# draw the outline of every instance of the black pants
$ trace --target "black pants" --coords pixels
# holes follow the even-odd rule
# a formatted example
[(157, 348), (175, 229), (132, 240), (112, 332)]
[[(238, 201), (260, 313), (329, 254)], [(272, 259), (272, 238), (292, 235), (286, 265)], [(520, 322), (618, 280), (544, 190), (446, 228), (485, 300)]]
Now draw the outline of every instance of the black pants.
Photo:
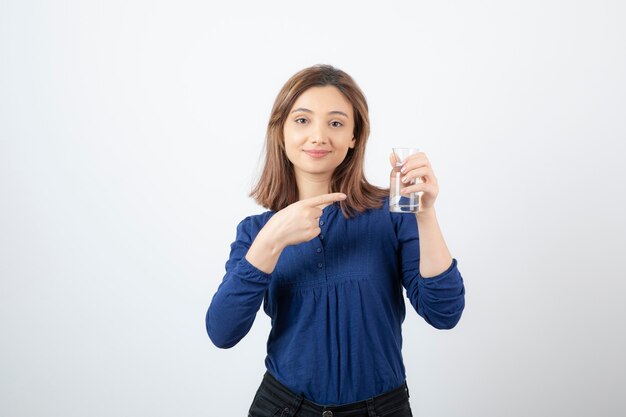
[(408, 388), (405, 384), (394, 390), (361, 402), (338, 406), (324, 406), (316, 404), (293, 393), (280, 383), (270, 374), (266, 373), (253, 401), (248, 417), (413, 417), (410, 409)]

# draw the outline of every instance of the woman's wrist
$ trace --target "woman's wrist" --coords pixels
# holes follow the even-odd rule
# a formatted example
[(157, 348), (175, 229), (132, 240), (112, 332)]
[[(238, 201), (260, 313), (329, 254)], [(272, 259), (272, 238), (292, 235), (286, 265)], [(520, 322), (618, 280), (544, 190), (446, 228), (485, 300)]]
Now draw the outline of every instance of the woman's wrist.
[(419, 224), (419, 222), (430, 221), (436, 221), (436, 213), (435, 208), (433, 205), (432, 207), (426, 208), (422, 208), (417, 212), (416, 213), (416, 217)]
[(260, 233), (259, 234), (248, 250), (248, 251), (245, 257), (248, 262), (260, 270), (268, 274), (272, 273), (275, 267), (283, 248), (279, 246), (271, 240), (267, 239)]
[(266, 273), (272, 273), (284, 248), (281, 240), (277, 238), (273, 230), (270, 220), (259, 232), (252, 243), (245, 257), (249, 263), (253, 265), (260, 270)]
[(281, 239), (277, 238), (275, 233), (274, 233), (266, 227), (265, 227), (260, 230), (257, 236), (255, 242), (259, 241), (259, 246), (262, 246), (265, 250), (270, 252), (272, 255), (276, 254), (280, 254), (284, 248), (284, 246)]

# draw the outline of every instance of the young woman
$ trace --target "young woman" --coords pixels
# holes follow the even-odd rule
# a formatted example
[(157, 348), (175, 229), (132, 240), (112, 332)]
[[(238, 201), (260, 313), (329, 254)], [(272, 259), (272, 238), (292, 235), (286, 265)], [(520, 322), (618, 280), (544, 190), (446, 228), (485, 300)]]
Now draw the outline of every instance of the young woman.
[(450, 255), (437, 222), (434, 205), (438, 192), (437, 181), (427, 157), (422, 152), (412, 156), (403, 166), (404, 182), (421, 177), (422, 182), (407, 186), (403, 192), (422, 192), (419, 211), (414, 214), (389, 213), (387, 190), (375, 187), (366, 181), (363, 168), (366, 143), (370, 131), (367, 105), (364, 95), (349, 75), (331, 66), (319, 65), (299, 71), (283, 87), (275, 101), (268, 126), (264, 170), (250, 196), (270, 211), (245, 218), (239, 225), (226, 267), (226, 275), (213, 298), (206, 317), (207, 332), (215, 345), (222, 348), (232, 347), (247, 334), (262, 303), (273, 324), (267, 344), (266, 373), (250, 408), (249, 416), (339, 417), (411, 416), (402, 355), (401, 325), (405, 316), (403, 288), (416, 312), (435, 328), (450, 329), (456, 325), (464, 308), (464, 285), (455, 260)]

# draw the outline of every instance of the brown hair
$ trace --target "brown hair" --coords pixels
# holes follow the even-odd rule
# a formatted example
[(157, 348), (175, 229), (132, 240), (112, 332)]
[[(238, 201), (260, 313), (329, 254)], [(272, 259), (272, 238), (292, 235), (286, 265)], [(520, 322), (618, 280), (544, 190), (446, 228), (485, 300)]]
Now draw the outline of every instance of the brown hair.
[(298, 97), (309, 88), (317, 86), (335, 86), (353, 106), (355, 147), (349, 150), (344, 160), (333, 172), (329, 192), (344, 192), (348, 198), (340, 202), (341, 210), (346, 218), (370, 208), (379, 208), (388, 191), (370, 184), (364, 177), (364, 161), (365, 149), (370, 130), (367, 102), (363, 93), (351, 77), (344, 72), (329, 65), (316, 65), (297, 72), (287, 81), (276, 97), (268, 124), (266, 137), (264, 166), (259, 179), (250, 194), (261, 206), (277, 212), (298, 200), (298, 192), (293, 167), (285, 152), (283, 130), (288, 114)]

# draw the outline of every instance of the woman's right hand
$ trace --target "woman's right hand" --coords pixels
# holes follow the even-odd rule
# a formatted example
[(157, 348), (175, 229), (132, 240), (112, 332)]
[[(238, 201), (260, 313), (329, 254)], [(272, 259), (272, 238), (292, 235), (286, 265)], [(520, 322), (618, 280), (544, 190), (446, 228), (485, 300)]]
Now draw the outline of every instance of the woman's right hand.
[(294, 245), (311, 240), (320, 234), (319, 219), (322, 214), (322, 208), (327, 205), (346, 198), (345, 194), (341, 193), (332, 193), (318, 196), (296, 202), (277, 212), (268, 222), (262, 230), (264, 234), (267, 233), (275, 243), (283, 248), (290, 245)]
[(345, 199), (346, 195), (342, 193), (332, 193), (314, 197), (296, 202), (277, 212), (260, 231), (246, 254), (246, 260), (262, 271), (268, 273), (272, 272), (283, 249), (287, 246), (294, 245), (311, 240), (320, 234), (319, 219), (322, 214), (322, 207)]

